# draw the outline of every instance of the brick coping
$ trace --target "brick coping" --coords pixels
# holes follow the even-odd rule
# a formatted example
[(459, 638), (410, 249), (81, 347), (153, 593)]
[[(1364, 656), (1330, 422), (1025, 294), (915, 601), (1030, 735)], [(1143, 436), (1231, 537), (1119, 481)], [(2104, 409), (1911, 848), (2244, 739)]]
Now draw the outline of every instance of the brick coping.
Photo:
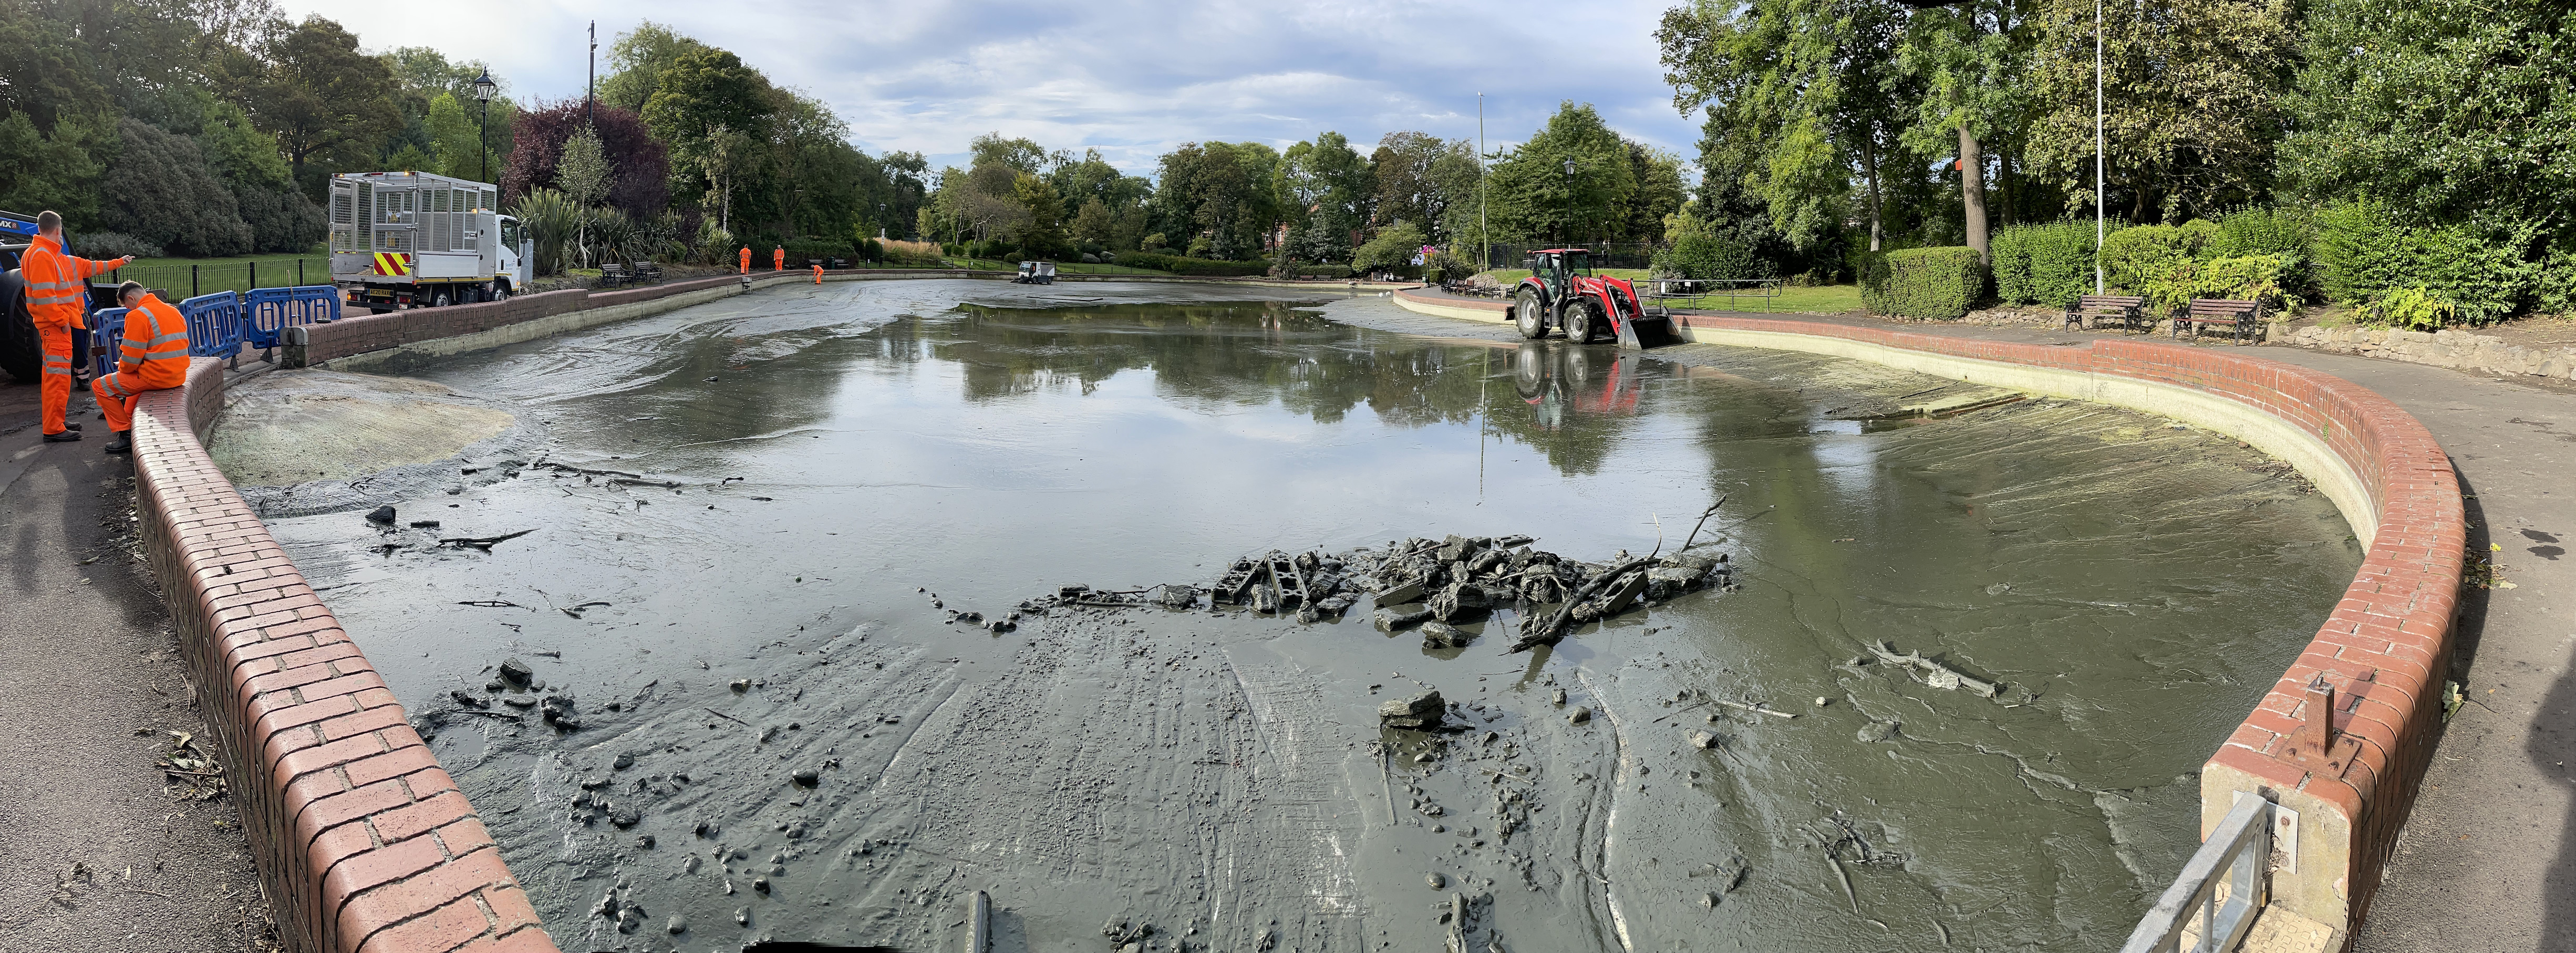
[(222, 361), (198, 357), (182, 388), (145, 393), (139, 402), (132, 430), (138, 506), (148, 552), (219, 751), (269, 898), (288, 948), (304, 953), (450, 953), (454, 951), (551, 953), (557, 949), (476, 812), (407, 721), (404, 709), (231, 483), (217, 470), (199, 440), (222, 410)]
[[(2464, 574), (2467, 524), (2458, 478), (2440, 444), (2423, 424), (2383, 395), (2332, 375), (2236, 351), (2110, 338), (2078, 346), (2030, 344), (1789, 319), (1684, 314), (1675, 320), (1687, 335), (1702, 330), (1736, 339), (1764, 334), (1826, 339), (1981, 364), (2005, 365), (2103, 381), (2137, 382), (2235, 402), (2320, 441), (2359, 482), (2368, 512), (2347, 514), (2368, 544), (2363, 564), (2310, 643), (2203, 766), (2203, 832), (2227, 812), (2237, 790), (2264, 796), (2301, 812), (2301, 845), (2290, 869), (2274, 871), (2273, 902), (2350, 933), (2363, 916), (2412, 803), (2440, 730), (2455, 611)], [(2294, 731), (2311, 715), (2306, 688), (2318, 677), (2334, 688), (2329, 719), (2339, 738), (2359, 739), (2359, 752), (2342, 771), (2311, 770), (2284, 757)], [(1508, 312), (1503, 302), (1426, 295), (1408, 290), (1394, 292), (1398, 302), (1425, 313), (1455, 310)]]

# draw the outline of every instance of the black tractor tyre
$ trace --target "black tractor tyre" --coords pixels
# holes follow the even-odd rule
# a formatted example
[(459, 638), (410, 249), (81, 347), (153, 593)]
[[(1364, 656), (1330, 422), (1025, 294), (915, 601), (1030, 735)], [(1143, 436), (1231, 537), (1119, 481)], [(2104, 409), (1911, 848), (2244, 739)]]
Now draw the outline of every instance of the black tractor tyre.
[(35, 384), (41, 379), (42, 346), (26, 301), (24, 281), (19, 270), (12, 269), (0, 274), (0, 368), (18, 383)]
[(1515, 327), (1523, 338), (1534, 340), (1544, 338), (1548, 330), (1545, 318), (1545, 309), (1536, 290), (1524, 288), (1517, 295), (1513, 310)]
[(1578, 297), (1566, 304), (1564, 320), (1567, 339), (1575, 344), (1589, 344), (1594, 338), (1600, 323), (1594, 304), (1586, 299)]

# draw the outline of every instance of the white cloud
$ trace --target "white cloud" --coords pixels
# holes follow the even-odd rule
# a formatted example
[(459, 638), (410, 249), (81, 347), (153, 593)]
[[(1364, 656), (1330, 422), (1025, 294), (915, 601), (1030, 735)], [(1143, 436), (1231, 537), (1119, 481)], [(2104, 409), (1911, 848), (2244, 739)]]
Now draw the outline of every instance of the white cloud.
[(1651, 31), (1669, 0), (1577, 5), (1520, 0), (1248, 3), (1241, 0), (1137, 4), (1048, 2), (828, 3), (797, 0), (750, 5), (634, 0), (612, 4), (453, 0), (440, 6), (439, 23), (480, 25), (421, 32), (417, 6), (288, 1), (288, 8), (339, 19), (370, 49), (432, 44), (453, 58), (488, 59), (521, 99), (579, 97), (584, 85), (584, 25), (599, 20), (602, 64), (613, 37), (648, 19), (734, 51), (773, 79), (821, 98), (851, 123), (854, 143), (873, 152), (902, 148), (957, 162), (971, 136), (990, 131), (1031, 138), (1051, 148), (1094, 149), (1130, 172), (1149, 173), (1156, 156), (1188, 140), (1259, 141), (1281, 146), (1333, 129), (1363, 144), (1400, 129), (1471, 140), (1476, 134), (1476, 92), (1485, 92), (1489, 144), (1517, 143), (1565, 100), (1594, 103), (1612, 125), (1631, 137), (1692, 157), (1697, 125), (1672, 110)]

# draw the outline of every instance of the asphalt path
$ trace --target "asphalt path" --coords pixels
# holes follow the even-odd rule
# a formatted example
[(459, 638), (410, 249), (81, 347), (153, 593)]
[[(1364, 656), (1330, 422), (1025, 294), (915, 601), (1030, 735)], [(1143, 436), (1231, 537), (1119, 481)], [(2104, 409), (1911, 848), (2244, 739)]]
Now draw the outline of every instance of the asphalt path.
[(200, 801), (169, 794), (156, 764), (180, 731), (206, 737), (170, 622), (134, 536), (131, 462), (102, 452), (106, 426), (85, 394), (74, 396), (73, 417), (90, 431), (80, 443), (41, 443), (36, 386), (0, 384), (0, 546), (7, 554), (5, 583), (0, 583), (0, 947), (17, 953), (271, 950), (278, 946), (234, 800), (228, 795)]

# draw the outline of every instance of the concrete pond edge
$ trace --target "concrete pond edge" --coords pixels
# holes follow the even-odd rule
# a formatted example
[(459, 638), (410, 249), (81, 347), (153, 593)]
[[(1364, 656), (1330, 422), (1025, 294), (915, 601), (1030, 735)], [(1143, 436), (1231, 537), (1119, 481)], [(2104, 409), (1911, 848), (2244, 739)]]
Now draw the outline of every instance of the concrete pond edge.
[[(2340, 377), (2226, 349), (2106, 338), (2076, 347), (2008, 342), (1766, 317), (1683, 315), (1675, 320), (1682, 337), (1692, 341), (1843, 356), (1974, 383), (2113, 405), (2163, 415), (2239, 439), (2291, 464), (2334, 502), (2367, 552), (2358, 573), (2307, 647), (2205, 764), (2201, 775), (2203, 836), (2224, 819), (2240, 791), (2264, 797), (2299, 813), (2296, 851), (2276, 858), (2269, 907), (2332, 928), (2321, 949), (2345, 944), (2364, 915), (2410, 809), (2441, 728), (2455, 614), (2465, 570), (2466, 522), (2459, 481), (2445, 452), (2427, 428), (2389, 399)], [(2312, 770), (2284, 756), (2295, 732), (2311, 717), (2308, 686), (2319, 677), (2332, 687), (2329, 721), (2340, 737), (2359, 740), (2359, 752), (2342, 771)], [(1396, 291), (1396, 303), (1417, 313), (1507, 324), (1509, 305)]]

